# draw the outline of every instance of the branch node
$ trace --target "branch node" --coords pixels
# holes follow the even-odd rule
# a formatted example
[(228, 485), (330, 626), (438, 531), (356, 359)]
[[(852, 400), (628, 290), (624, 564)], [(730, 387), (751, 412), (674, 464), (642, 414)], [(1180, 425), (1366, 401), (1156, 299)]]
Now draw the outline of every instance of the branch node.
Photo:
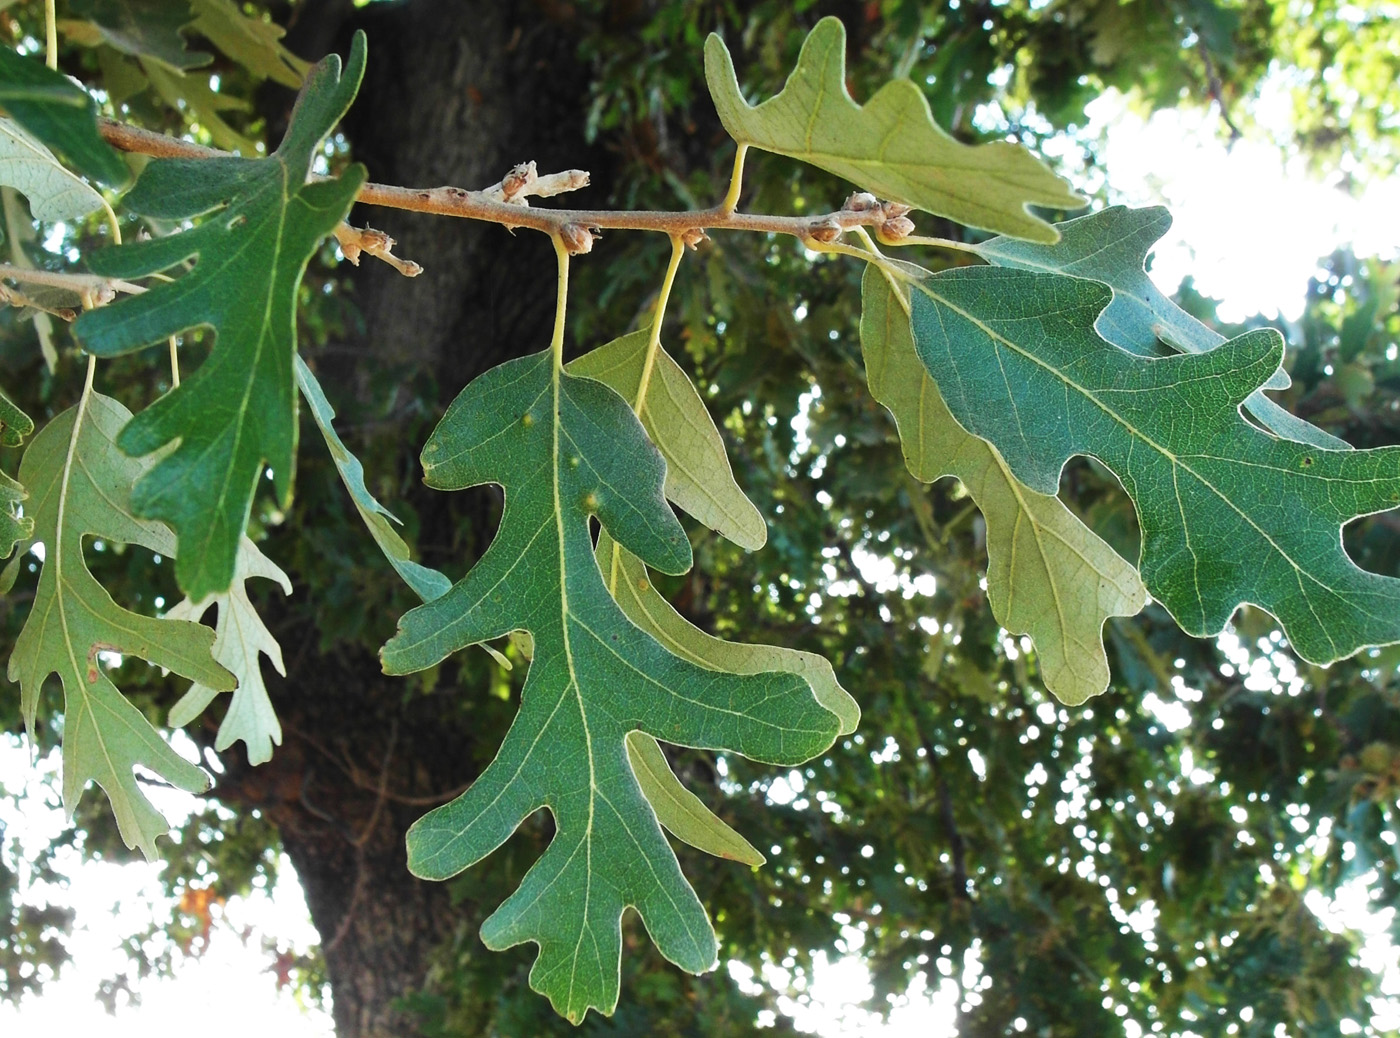
[(808, 237), (824, 244), (829, 244), (835, 242), (843, 232), (842, 222), (834, 216), (828, 216), (812, 223), (808, 230)]
[(701, 241), (708, 240), (709, 237), (703, 228), (696, 227), (685, 230), (680, 236), (683, 243), (692, 251), (696, 249)]
[(370, 255), (388, 264), (407, 277), (416, 277), (423, 269), (418, 263), (395, 256), (392, 251), (396, 243), (388, 234), (370, 227), (356, 228), (343, 221), (335, 230), (334, 234), (346, 259), (358, 267), (361, 253)]

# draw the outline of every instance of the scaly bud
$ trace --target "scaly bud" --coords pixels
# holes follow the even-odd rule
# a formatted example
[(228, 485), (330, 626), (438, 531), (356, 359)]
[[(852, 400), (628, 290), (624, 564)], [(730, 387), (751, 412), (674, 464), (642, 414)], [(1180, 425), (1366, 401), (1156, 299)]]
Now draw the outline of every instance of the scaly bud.
[(563, 226), (559, 232), (569, 254), (574, 255), (588, 254), (591, 250), (594, 240), (598, 235), (596, 231), (578, 224), (571, 223)]

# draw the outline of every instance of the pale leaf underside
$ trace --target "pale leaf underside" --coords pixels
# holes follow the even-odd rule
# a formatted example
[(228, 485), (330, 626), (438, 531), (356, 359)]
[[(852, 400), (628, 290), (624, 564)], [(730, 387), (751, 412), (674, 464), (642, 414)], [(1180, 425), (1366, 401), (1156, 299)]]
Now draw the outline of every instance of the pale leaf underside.
[(728, 50), (716, 34), (706, 42), (706, 79), (724, 128), (739, 143), (802, 160), (844, 178), (883, 199), (896, 201), (972, 226), (1045, 243), (1057, 241), (1056, 228), (1026, 211), (1028, 205), (1075, 209), (1085, 202), (1031, 153), (1018, 145), (1000, 141), (974, 146), (962, 144), (935, 125), (926, 99), (913, 82), (899, 79), (886, 85), (862, 107), (846, 91), (846, 31), (839, 18), (823, 18), (806, 38), (795, 69), (780, 94), (752, 107), (743, 99)]
[(117, 401), (92, 393), (84, 412), (72, 408), (52, 420), (32, 442), (21, 465), (21, 477), (32, 492), (33, 537), (45, 545), (45, 556), (31, 610), (9, 661), (9, 676), (21, 685), (21, 707), (27, 725), (33, 726), (44, 678), (57, 672), (64, 687), (63, 762), (63, 801), (71, 815), (88, 780), (98, 781), (110, 799), (123, 840), (155, 858), (155, 839), (169, 827), (136, 784), (133, 767), (145, 766), (180, 788), (199, 793), (208, 787), (207, 775), (177, 754), (106, 676), (100, 653), (138, 657), (215, 688), (232, 689), (236, 679), (211, 657), (214, 632), (198, 624), (138, 615), (117, 605), (89, 572), (83, 558), (83, 537), (96, 536), (108, 543), (140, 544), (166, 557), (175, 550), (174, 538), (162, 524), (135, 518), (128, 504), (133, 484), (149, 466), (122, 453), (113, 442), (131, 414)]
[(1074, 705), (1105, 690), (1110, 676), (1101, 630), (1107, 617), (1135, 615), (1146, 603), (1146, 591), (1136, 569), (1089, 529), (1056, 497), (1025, 488), (1011, 473), (1002, 457), (988, 443), (964, 431), (954, 420), (915, 351), (908, 315), (888, 280), (873, 264), (865, 271), (862, 294), (861, 338), (870, 392), (894, 414), (909, 472), (926, 483), (948, 474), (961, 480), (985, 516), (988, 561), (987, 595), (998, 622), (1014, 635), (1029, 634), (1036, 647), (1042, 681), (1059, 700)]

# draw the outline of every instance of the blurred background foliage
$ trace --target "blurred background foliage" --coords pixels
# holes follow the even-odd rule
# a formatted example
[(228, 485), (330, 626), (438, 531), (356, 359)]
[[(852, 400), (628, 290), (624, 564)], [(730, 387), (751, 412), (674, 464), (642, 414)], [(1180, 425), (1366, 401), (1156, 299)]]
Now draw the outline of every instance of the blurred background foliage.
[[(859, 731), (804, 767), (781, 776), (746, 761), (687, 750), (671, 754), (683, 779), (770, 858), (758, 871), (677, 849), (736, 967), (692, 979), (661, 961), (635, 920), (626, 923), (622, 1006), (612, 1020), (591, 1017), (578, 1032), (591, 1035), (787, 1033), (786, 999), (803, 1000), (819, 957), (857, 956), (871, 971), (871, 1010), (886, 1011), (922, 973), (929, 990), (948, 984), (959, 1034), (1368, 1034), (1381, 978), (1361, 965), (1362, 936), (1319, 918), (1328, 898), (1350, 888), (1400, 936), (1400, 651), (1373, 651), (1325, 670), (1294, 660), (1265, 614), (1245, 610), (1219, 645), (1185, 638), (1158, 606), (1105, 628), (1114, 684), (1082, 708), (1064, 709), (1043, 691), (1030, 645), (999, 630), (986, 604), (983, 523), (956, 481), (921, 486), (906, 473), (891, 419), (865, 392), (857, 332), (860, 269), (779, 240), (734, 234), (705, 243), (682, 266), (663, 342), (694, 376), (724, 432), (739, 481), (771, 523), (768, 547), (751, 555), (695, 527), (696, 569), (658, 583), (685, 616), (725, 638), (778, 642), (826, 654), (865, 712)], [(778, 90), (807, 30), (822, 14), (840, 14), (851, 38), (851, 93), (863, 99), (892, 75), (919, 82), (939, 123), (966, 141), (1009, 135), (1052, 150), (1101, 204), (1107, 188), (1084, 107), (1113, 87), (1141, 114), (1172, 106), (1214, 107), (1223, 137), (1266, 134), (1348, 187), (1395, 175), (1400, 26), (1394, 4), (1290, 0), (1072, 0), (811, 2), (807, 0), (538, 0), (518, 5), (525, 24), (546, 24), (586, 88), (559, 133), (587, 144), (596, 186), (587, 204), (657, 209), (708, 205), (722, 193), (732, 154), (704, 91), (700, 49), (709, 30), (725, 33), (752, 99)], [(376, 354), (370, 293), (396, 291), (392, 271), (348, 269), (328, 246), (305, 280), (302, 352), (323, 374), (345, 438), (425, 559), (456, 578), (491, 537), (491, 497), (444, 503), (420, 487), (416, 449), (459, 387), (434, 368)], [(103, 32), (118, 15), (142, 25), (180, 2), (67, 3), (62, 68), (97, 90), (120, 119), (252, 153), (281, 122), (300, 63), (241, 58), (196, 25), (184, 31), (193, 66), (166, 35)], [(314, 433), (307, 430), (292, 511), (258, 510), (253, 532), (299, 585), (294, 599), (258, 599), (303, 674), (336, 658), (371, 659), (411, 598), (365, 536)], [(1279, 324), (1290, 342), (1288, 407), (1360, 447), (1400, 442), (1400, 327), (1396, 264), (1343, 251), (1321, 258), (1301, 321)], [(433, 946), (378, 1008), (408, 1034), (525, 1036), (572, 1032), (525, 983), (531, 952), (486, 953), (474, 931), (541, 852), (551, 828), (537, 815), (498, 853), (447, 885), (455, 917), (433, 921)], [(377, 768), (344, 748), (406, 706), (476, 735), (454, 762), (468, 779), (493, 756), (524, 677), (472, 652), (381, 691), (373, 710), (299, 728), (297, 697), (336, 693), (267, 675), (289, 737), (274, 777), (310, 815)], [(172, 968), (197, 945), (210, 903), (270, 883), (291, 829), (233, 752), (213, 794), (166, 845), (169, 922), (128, 941), (133, 964), (106, 994)], [(87, 794), (74, 831), (38, 848), (14, 831), (0, 835), (0, 996), (21, 999), (62, 968), (72, 916), (62, 905), (61, 858), (127, 859), (102, 797)], [(575, 268), (572, 350), (596, 346), (647, 321), (667, 258), (664, 239), (615, 232)], [(73, 402), (82, 387), (77, 352), (62, 320), (0, 310), (0, 382), (40, 424)], [(837, 208), (850, 186), (782, 158), (750, 156), (743, 207), (783, 214)], [(1127, 558), (1136, 558), (1136, 518), (1111, 476), (1082, 460), (1065, 472), (1065, 500)], [(2, 247), (12, 261), (68, 270), (105, 239), (101, 225), (35, 228), (8, 197)], [(89, 546), (90, 565), (119, 601), (155, 611), (175, 601), (172, 573), (146, 553)], [(430, 0), (372, 6), (307, 0), (236, 6), (247, 19), (291, 26), (291, 46), (319, 19), (369, 18), (372, 68), (378, 25)], [(163, 350), (101, 364), (98, 385), (135, 408), (165, 388)], [(1365, 569), (1400, 574), (1396, 516), (1383, 514), (1347, 528), (1347, 548)], [(352, 976), (330, 955), (273, 964), (313, 997), (349, 1005)], [(158, 722), (181, 690), (152, 668), (126, 663), (121, 687)], [(42, 33), (42, 3), (0, 3), (3, 42), (33, 50)], [(0, 606), (0, 638), (12, 643), (33, 596), (33, 559)], [(298, 873), (317, 914), (317, 889), (345, 881), (301, 859)], [(327, 164), (373, 150), (372, 129), (336, 140)], [(62, 732), (51, 694), (33, 740), (46, 751)], [(1182, 304), (1209, 322), (1217, 304), (1186, 284)], [(18, 693), (0, 695), (0, 728), (18, 733)], [(399, 757), (428, 756), (404, 727)], [(922, 234), (968, 233), (923, 216)], [(198, 334), (185, 337), (186, 366), (199, 363)], [(212, 757), (213, 727), (189, 733)], [(336, 1012), (341, 1034), (373, 1034)], [(56, 349), (57, 369), (45, 366), (40, 337)]]

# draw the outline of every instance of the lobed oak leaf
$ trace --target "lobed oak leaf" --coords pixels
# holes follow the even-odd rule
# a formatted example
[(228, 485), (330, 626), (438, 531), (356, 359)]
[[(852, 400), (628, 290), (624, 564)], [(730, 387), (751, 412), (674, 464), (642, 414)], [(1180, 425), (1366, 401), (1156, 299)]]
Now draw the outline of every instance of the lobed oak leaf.
[(970, 147), (956, 140), (934, 123), (926, 98), (913, 82), (901, 79), (888, 83), (864, 105), (857, 104), (846, 91), (846, 33), (840, 19), (831, 16), (820, 20), (805, 40), (796, 67), (779, 94), (753, 107), (742, 96), (729, 52), (720, 36), (712, 34), (706, 42), (705, 67), (707, 82), (723, 126), (738, 143), (800, 159), (850, 181), (869, 193), (972, 226), (1046, 243), (1058, 240), (1056, 228), (1026, 211), (1029, 205), (1078, 209), (1085, 201), (1033, 154), (1018, 145), (1000, 141)]
[(123, 354), (204, 324), (214, 327), (217, 339), (208, 360), (184, 382), (140, 413), (120, 435), (119, 447), (135, 455), (150, 454), (178, 442), (139, 483), (132, 498), (137, 514), (169, 522), (181, 541), (176, 573), (182, 589), (195, 601), (229, 588), (256, 481), (270, 465), (279, 502), (286, 507), (292, 490), (297, 434), (293, 363), (297, 296), (303, 272), (319, 243), (342, 220), (365, 177), (364, 167), (352, 166), (337, 180), (306, 183), (321, 143), (350, 105), (363, 74), (366, 43), (359, 33), (343, 73), (337, 56), (326, 57), (309, 75), (282, 143), (269, 157), (152, 161), (125, 202), (134, 211), (167, 220), (206, 216), (195, 228), (172, 236), (101, 251), (90, 262), (99, 273), (128, 278), (152, 274), (197, 256), (194, 269), (145, 293), (84, 314), (74, 328), (85, 348), (102, 357)]
[[(950, 474), (962, 482), (984, 515), (988, 556), (987, 593), (995, 618), (1010, 634), (1029, 634), (1036, 647), (1041, 676), (1048, 690), (1063, 702), (1072, 706), (1106, 690), (1110, 674), (1101, 631), (1108, 616), (1132, 616), (1146, 605), (1146, 591), (1136, 569), (1080, 521), (1056, 496), (1031, 490), (1018, 481), (994, 447), (967, 432), (953, 420), (936, 385), (920, 361), (910, 327), (907, 288), (897, 288), (873, 265), (868, 265), (862, 283), (861, 339), (870, 392), (894, 414), (908, 471), (926, 483)], [(903, 263), (900, 268), (916, 277), (920, 269)]]
[(715, 935), (641, 791), (628, 758), (627, 737), (633, 730), (679, 745), (727, 750), (772, 763), (796, 764), (831, 745), (839, 720), (818, 702), (804, 678), (791, 674), (732, 675), (709, 670), (676, 656), (631, 623), (610, 595), (596, 561), (589, 526), (594, 515), (617, 541), (662, 572), (683, 572), (691, 562), (689, 542), (663, 497), (664, 464), (626, 402), (600, 383), (564, 374), (549, 351), (505, 363), (475, 379), (454, 402), (422, 452), (428, 484), (449, 490), (495, 482), (505, 488), (506, 504), (499, 531), (480, 561), (446, 594), (407, 613), (381, 655), (387, 673), (405, 673), (431, 666), (455, 650), (524, 629), (531, 635), (533, 654), (518, 713), (496, 758), (464, 795), (417, 821), (408, 836), (410, 870), (425, 878), (446, 879), (491, 853), (534, 811), (546, 806), (555, 818), (556, 836), (517, 890), (482, 926), (482, 941), (495, 950), (532, 940), (540, 946), (530, 983), (575, 1023), (593, 1007), (610, 1014), (618, 997), (622, 913), (634, 906), (663, 955), (691, 973), (710, 969), (717, 959)]
[(83, 539), (91, 535), (109, 543), (135, 543), (168, 557), (175, 549), (174, 537), (162, 524), (136, 517), (129, 506), (132, 487), (151, 463), (125, 456), (114, 442), (131, 415), (119, 402), (92, 393), (83, 404), (57, 415), (34, 439), (21, 464), (20, 477), (32, 491), (33, 538), (44, 545), (43, 563), (33, 603), (9, 661), (8, 676), (21, 685), (21, 711), (28, 728), (34, 725), (41, 686), (49, 674), (58, 674), (64, 688), (63, 761), (63, 803), (70, 817), (87, 782), (94, 779), (107, 793), (126, 846), (139, 846), (148, 858), (156, 857), (155, 839), (169, 827), (139, 788), (132, 769), (140, 764), (178, 787), (196, 793), (209, 788), (206, 773), (177, 754), (143, 715), (111, 682), (101, 662), (104, 652), (136, 656), (219, 690), (233, 689), (236, 679), (211, 657), (214, 631), (195, 623), (138, 615), (116, 604), (89, 571), (83, 558)]
[(1371, 646), (1400, 642), (1400, 580), (1357, 568), (1343, 548), (1340, 528), (1351, 519), (1400, 506), (1400, 447), (1337, 451), (1277, 438), (1244, 421), (1239, 406), (1279, 370), (1283, 340), (1273, 328), (1248, 332), (1206, 353), (1150, 358), (1133, 355), (1099, 338), (1094, 325), (1113, 296), (1105, 285), (1062, 275), (993, 267), (949, 270), (911, 283), (912, 328), (918, 353), (960, 425), (995, 445), (1018, 480), (1046, 495), (1057, 491), (1062, 467), (1074, 454), (1091, 454), (1115, 473), (1136, 507), (1142, 534), (1140, 570), (1147, 587), (1189, 634), (1217, 635), (1242, 603), (1256, 604), (1276, 617), (1300, 657), (1324, 665)]

